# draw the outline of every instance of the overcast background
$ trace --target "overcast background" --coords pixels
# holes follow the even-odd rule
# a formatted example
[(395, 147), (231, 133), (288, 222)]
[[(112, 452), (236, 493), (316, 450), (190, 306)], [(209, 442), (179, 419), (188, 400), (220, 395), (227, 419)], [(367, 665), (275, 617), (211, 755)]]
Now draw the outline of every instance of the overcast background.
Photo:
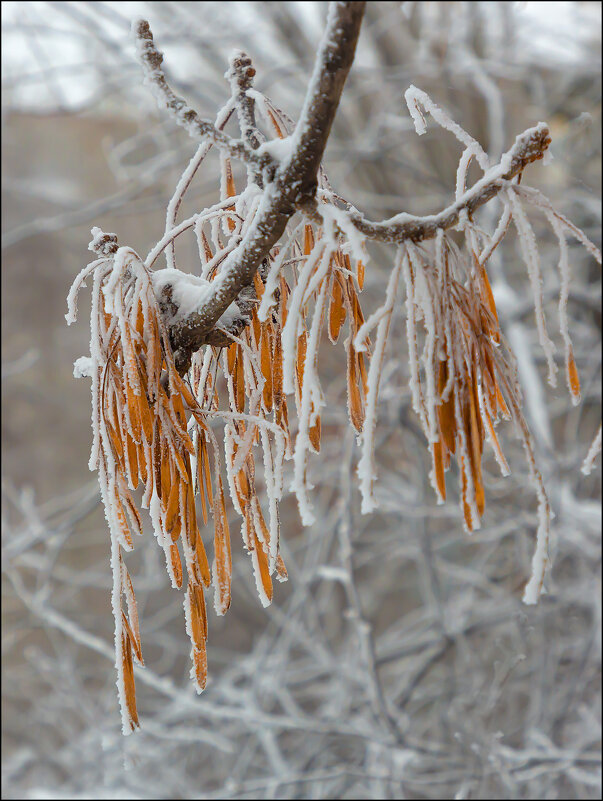
[[(171, 588), (151, 531), (127, 559), (138, 597), (146, 670), (136, 678), (142, 731), (126, 739), (121, 737), (113, 667), (109, 540), (94, 477), (87, 468), (90, 439), (90, 384), (72, 377), (72, 361), (88, 351), (88, 296), (82, 291), (78, 324), (67, 329), (65, 297), (75, 274), (89, 261), (90, 226), (97, 225), (145, 255), (163, 232), (166, 202), (196, 146), (159, 111), (142, 81), (129, 32), (132, 17), (147, 16), (174, 86), (207, 118), (228, 98), (224, 73), (233, 47), (247, 50), (257, 69), (256, 85), (294, 118), (299, 112), (326, 14), (326, 3), (8, 2), (2, 3), (2, 549), (2, 692), (3, 798), (600, 798), (600, 466), (587, 478), (578, 471), (600, 419), (601, 268), (572, 242), (572, 289), (568, 308), (584, 399), (572, 408), (566, 387), (548, 388), (529, 298), (529, 283), (513, 235), (497, 252), (491, 275), (504, 331), (517, 351), (529, 423), (554, 510), (553, 570), (539, 607), (522, 606), (535, 532), (535, 500), (518, 440), (508, 426), (501, 435), (514, 475), (502, 480), (490, 455), (485, 462), (487, 507), (482, 530), (467, 538), (459, 520), (457, 474), (451, 472), (449, 502), (438, 507), (427, 477), (429, 454), (410, 405), (403, 300), (391, 329), (378, 427), (378, 513), (361, 517), (353, 476), (358, 455), (345, 416), (344, 349), (324, 343), (320, 362), (327, 398), (321, 455), (310, 460), (318, 523), (303, 530), (292, 498), (282, 504), (283, 552), (291, 579), (276, 586), (272, 607), (262, 609), (233, 519), (234, 597), (226, 617), (209, 617), (209, 688), (198, 698), (192, 688), (181, 595)], [(523, 182), (538, 187), (600, 247), (601, 86), (600, 3), (415, 3), (369, 2), (357, 55), (328, 146), (325, 164), (333, 188), (375, 219), (404, 211), (434, 213), (452, 199), (459, 148), (451, 136), (430, 124), (427, 136), (418, 139), (402, 99), (411, 82), (425, 90), (497, 158), (524, 129), (544, 119), (552, 127), (554, 163), (529, 167)], [(550, 229), (534, 215), (543, 268), (549, 329), (559, 349), (557, 247)], [(373, 250), (362, 303), (369, 313), (379, 304), (393, 255), (386, 247)], [(211, 162), (195, 181), (183, 214), (214, 202), (216, 182)], [(496, 205), (483, 224), (496, 219)]]

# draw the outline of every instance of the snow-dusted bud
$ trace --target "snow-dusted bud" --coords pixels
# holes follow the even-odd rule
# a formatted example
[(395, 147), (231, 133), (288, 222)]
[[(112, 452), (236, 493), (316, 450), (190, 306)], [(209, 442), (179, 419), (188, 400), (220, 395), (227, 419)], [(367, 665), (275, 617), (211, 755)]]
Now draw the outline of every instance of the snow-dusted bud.
[(99, 256), (108, 256), (115, 253), (118, 250), (117, 235), (113, 233), (105, 233), (98, 227), (94, 227), (90, 230), (93, 237), (87, 248)]

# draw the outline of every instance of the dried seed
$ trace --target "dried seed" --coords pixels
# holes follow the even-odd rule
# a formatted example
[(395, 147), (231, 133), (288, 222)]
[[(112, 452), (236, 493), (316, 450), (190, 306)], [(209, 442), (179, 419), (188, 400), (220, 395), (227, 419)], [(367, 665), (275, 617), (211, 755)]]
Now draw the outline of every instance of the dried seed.
[(264, 406), (267, 412), (271, 412), (273, 403), (272, 358), (271, 335), (269, 324), (262, 328), (260, 343), (260, 361), (261, 371), (265, 381), (263, 389), (263, 398)]
[(137, 446), (133, 439), (126, 433), (126, 448), (130, 478), (133, 489), (137, 489), (139, 478), (137, 451)]
[(227, 366), (229, 374), (232, 375), (235, 367), (238, 348), (238, 343), (234, 342), (227, 348)]
[(275, 340), (274, 351), (272, 361), (272, 382), (273, 404), (277, 410), (282, 402), (282, 382), (283, 378), (282, 363), (282, 345), (280, 331), (275, 331)]
[(357, 382), (356, 361), (356, 353), (350, 345), (347, 350), (347, 378), (348, 400), (348, 409), (351, 423), (359, 434), (362, 430), (364, 419), (364, 412), (360, 393)]
[[(171, 487), (169, 487), (169, 493), (164, 493), (163, 497), (168, 499), (164, 522), (164, 528), (167, 533), (173, 532), (179, 517), (180, 483), (172, 464), (171, 475)], [(176, 539), (179, 533), (179, 526), (176, 532)]]
[(435, 479), (438, 492), (442, 500), (446, 500), (446, 489), (444, 467), (442, 453), (442, 442), (439, 441), (432, 444), (432, 453)]
[(195, 648), (202, 648), (206, 640), (206, 634), (205, 603), (202, 589), (197, 585), (189, 583), (188, 588), (188, 599), (190, 615), (191, 631), (191, 639)]
[(310, 255), (315, 245), (314, 233), (311, 225), (306, 224), (304, 230), (304, 237), (303, 252), (305, 256)]
[[(454, 454), (456, 446), (455, 438), (456, 432), (456, 422), (454, 408), (454, 388), (446, 401), (438, 406), (438, 416), (440, 428), (447, 450)], [(439, 364), (438, 383), (438, 393), (441, 399), (441, 397), (447, 382), (448, 375), (447, 362), (441, 360)]]
[[(234, 181), (230, 159), (226, 158), (223, 162), (223, 166), (225, 175), (225, 179), (226, 197), (232, 197), (236, 195), (236, 189)], [(229, 216), (227, 219), (227, 223), (228, 227), (231, 232), (235, 229), (236, 225), (234, 219)], [(235, 211), (234, 206), (230, 206), (225, 210), (230, 211)]]
[(356, 267), (357, 275), (357, 279), (360, 290), (363, 289), (365, 273), (365, 267), (362, 261), (358, 260)]
[(202, 647), (193, 651), (193, 659), (197, 686), (200, 690), (204, 690), (206, 686), (207, 674), (207, 657), (205, 643)]
[(254, 286), (257, 298), (261, 301), (265, 288), (264, 284), (257, 270), (254, 274), (253, 279)]
[(207, 442), (205, 442), (203, 450), (204, 468), (205, 487), (209, 504), (210, 506), (213, 505), (213, 498), (211, 478), (211, 474), (209, 462), (209, 458)]
[(205, 261), (208, 262), (213, 258), (213, 253), (210, 247), (206, 237), (203, 231), (201, 231), (201, 239), (203, 247)]
[(579, 402), (581, 397), (581, 390), (579, 377), (573, 353), (573, 349), (570, 344), (567, 350), (566, 364), (567, 366), (567, 376), (568, 384), (574, 402)]
[(285, 581), (288, 579), (288, 575), (286, 567), (282, 558), (280, 554), (277, 554), (276, 567), (277, 576), (280, 581)]
[(343, 294), (341, 284), (337, 274), (334, 278), (329, 309), (329, 337), (333, 344), (337, 342), (341, 328), (346, 316), (346, 309), (343, 300)]
[(130, 385), (125, 381), (126, 389), (126, 397), (127, 399), (126, 410), (130, 424), (129, 428), (136, 443), (142, 442), (142, 427), (140, 419), (139, 402), (140, 396), (134, 394), (134, 391)]
[(273, 112), (267, 107), (266, 110), (277, 136), (281, 139), (285, 138), (285, 134), (281, 128)]
[(281, 328), (285, 326), (286, 321), (287, 317), (287, 302), (289, 295), (289, 288), (285, 279), (281, 274), (280, 279), (280, 322)]
[(252, 554), (256, 576), (256, 581), (259, 579), (268, 602), (272, 602), (273, 592), (273, 586), (269, 571), (268, 557), (264, 551), (261, 543), (258, 538), (254, 528), (252, 528), (253, 534), (254, 549)]
[(135, 685), (133, 671), (131, 644), (130, 640), (127, 634), (122, 633), (121, 663), (125, 698), (127, 711), (132, 728), (139, 726), (139, 720), (137, 715)]
[(105, 425), (109, 434), (110, 439), (113, 446), (114, 454), (117, 461), (122, 462), (124, 457), (123, 442), (122, 444), (121, 438), (116, 432), (113, 427), (108, 420), (105, 420)]
[(468, 482), (463, 458), (461, 460), (462, 493), (462, 501), (463, 513), (467, 529), (469, 532), (473, 531), (473, 518), (470, 506), (467, 499), (468, 489)]
[(205, 480), (203, 474), (204, 467), (203, 454), (203, 450), (206, 446), (204, 440), (204, 435), (201, 431), (198, 433), (197, 444), (196, 464), (197, 474), (197, 484), (201, 503), (203, 522), (206, 526), (208, 518), (205, 489)]
[(305, 327), (297, 342), (297, 355), (296, 368), (297, 382), (300, 395), (303, 388), (303, 382), (304, 368), (307, 349), (307, 333)]
[(115, 500), (115, 504), (114, 508), (118, 521), (120, 530), (123, 540), (122, 545), (128, 550), (133, 550), (133, 543), (132, 538), (124, 510), (118, 490), (115, 488), (114, 496)]
[(150, 444), (153, 438), (153, 417), (150, 411), (146, 395), (143, 390), (140, 396), (136, 396), (138, 407), (139, 416), (146, 441)]
[(229, 530), (221, 478), (219, 482), (220, 501), (214, 512), (215, 531), (214, 536), (215, 566), (216, 575), (214, 581), (219, 597), (219, 606), (221, 614), (225, 613), (230, 606), (231, 596), (231, 552)]
[(308, 434), (312, 448), (316, 454), (320, 452), (321, 438), (321, 419), (319, 414), (313, 426), (309, 429)]
[(130, 522), (130, 524), (134, 531), (138, 536), (142, 536), (142, 523), (140, 515), (131, 497), (128, 496), (124, 497), (126, 511), (127, 511)]
[(181, 560), (178, 548), (176, 544), (169, 545), (169, 552), (174, 579), (178, 588), (182, 587), (182, 581), (183, 577)]

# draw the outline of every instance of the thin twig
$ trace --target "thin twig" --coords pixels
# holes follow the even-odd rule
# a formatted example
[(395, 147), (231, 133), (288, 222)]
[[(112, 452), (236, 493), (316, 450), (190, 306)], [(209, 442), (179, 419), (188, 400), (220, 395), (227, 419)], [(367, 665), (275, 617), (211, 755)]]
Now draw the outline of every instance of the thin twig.
[(154, 91), (161, 106), (165, 107), (178, 124), (185, 128), (191, 137), (198, 139), (208, 139), (231, 156), (246, 162), (261, 163), (264, 167), (269, 159), (261, 159), (243, 140), (235, 140), (225, 134), (209, 121), (201, 119), (196, 111), (174, 92), (168, 84), (161, 66), (164, 56), (156, 47), (149, 24), (146, 20), (140, 19), (135, 22), (133, 28), (136, 39), (139, 57), (144, 70), (147, 81)]
[[(255, 118), (254, 99), (247, 91), (252, 88), (255, 70), (248, 55), (243, 52), (238, 52), (230, 58), (230, 67), (225, 76), (230, 83), (232, 98), (234, 102), (243, 139), (252, 150), (256, 150), (265, 139), (257, 128)], [(259, 166), (255, 163), (248, 164), (253, 182), (262, 188), (263, 180)]]
[[(437, 214), (421, 217), (403, 213), (381, 222), (370, 221), (352, 207), (348, 207), (350, 223), (362, 234), (370, 239), (399, 244), (409, 240), (415, 243), (434, 238), (439, 230), (448, 230), (458, 223), (462, 213), (471, 214), (508, 186), (508, 182), (523, 171), (528, 164), (543, 157), (551, 141), (548, 127), (543, 122), (518, 136), (512, 148), (502, 156), (499, 164), (493, 167), (470, 189), (463, 194), (451, 205)], [(320, 214), (320, 208), (316, 201), (310, 201), (303, 204), (303, 210)]]

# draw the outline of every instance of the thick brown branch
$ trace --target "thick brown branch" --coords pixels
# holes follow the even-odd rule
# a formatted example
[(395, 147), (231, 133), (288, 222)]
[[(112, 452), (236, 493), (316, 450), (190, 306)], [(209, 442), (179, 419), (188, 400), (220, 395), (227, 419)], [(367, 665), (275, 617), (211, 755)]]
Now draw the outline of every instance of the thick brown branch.
[(316, 190), (316, 178), (346, 79), (354, 59), (357, 41), (366, 4), (362, 2), (331, 3), (328, 23), (318, 55), (313, 77), (300, 118), (292, 138), (294, 148), (282, 180), (294, 183), (300, 180), (299, 201), (306, 197), (314, 197)]
[(291, 138), (291, 154), (264, 190), (264, 198), (254, 221), (242, 242), (228, 257), (220, 273), (212, 284), (212, 295), (203, 309), (191, 315), (170, 333), (176, 348), (176, 365), (181, 373), (188, 369), (192, 353), (204, 344), (219, 318), (246, 285), (250, 284), (257, 269), (284, 232), (287, 222), (303, 198), (310, 199), (315, 195), (318, 170), (347, 75), (352, 65), (365, 7), (365, 2), (335, 2), (330, 4), (327, 24), (321, 45), (317, 54), (314, 71), (299, 122)]

